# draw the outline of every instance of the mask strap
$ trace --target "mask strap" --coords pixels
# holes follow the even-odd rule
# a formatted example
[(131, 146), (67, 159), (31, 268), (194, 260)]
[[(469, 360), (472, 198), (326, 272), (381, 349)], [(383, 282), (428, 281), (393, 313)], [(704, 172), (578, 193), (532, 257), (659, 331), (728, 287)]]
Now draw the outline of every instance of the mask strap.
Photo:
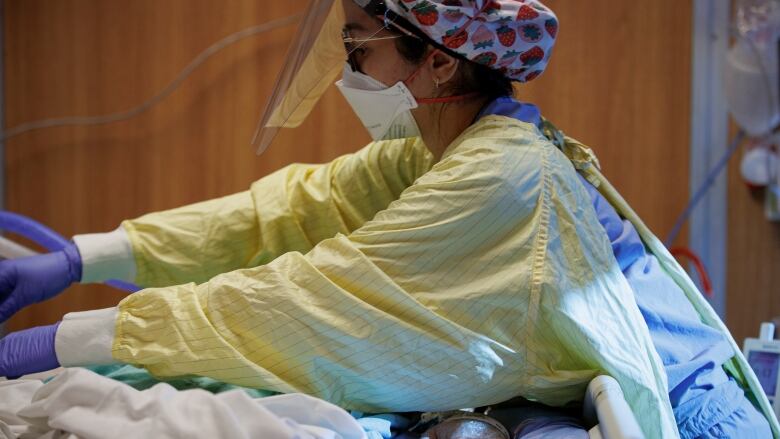
[(451, 103), (464, 101), (478, 96), (479, 95), (478, 91), (466, 94), (442, 97), (428, 98), (422, 98), (416, 99), (418, 104), (428, 104), (447, 103)]
[(407, 84), (414, 80), (421, 71), (423, 66), (436, 54), (437, 50), (438, 49), (435, 49), (431, 51), (431, 52), (423, 61), (416, 70), (409, 75), (403, 82)]

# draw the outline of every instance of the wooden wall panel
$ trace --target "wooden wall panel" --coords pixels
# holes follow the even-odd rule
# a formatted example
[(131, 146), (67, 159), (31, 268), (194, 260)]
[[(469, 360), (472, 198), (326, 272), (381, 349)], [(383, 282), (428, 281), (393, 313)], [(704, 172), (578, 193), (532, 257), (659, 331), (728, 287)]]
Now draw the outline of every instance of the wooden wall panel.
[[(290, 27), (241, 41), (219, 53), (196, 71), (173, 95), (147, 113), (128, 121), (99, 127), (57, 128), (30, 133), (7, 142), (7, 208), (39, 220), (66, 235), (111, 230), (123, 219), (247, 189), (252, 181), (292, 161), (322, 162), (355, 149), (369, 140), (337, 92), (330, 92), (323, 102), (323, 108), (294, 135), (285, 135), (263, 155), (257, 158), (250, 147), (251, 137), (296, 27)], [(10, 0), (5, 2), (6, 127), (46, 117), (100, 114), (127, 109), (151, 97), (171, 81), (198, 53), (219, 39), (237, 30), (302, 11), (305, 1), (270, 2), (255, 0), (139, 0), (131, 2), (95, 0)], [(20, 313), (8, 323), (10, 329), (57, 321), (67, 311), (112, 306), (123, 296), (104, 286), (76, 286), (59, 298)]]
[(762, 191), (751, 192), (742, 181), (739, 171), (739, 156), (730, 163), (728, 189), (729, 203), (728, 226), (729, 232), (728, 236), (727, 309), (727, 323), (735, 338), (740, 344), (745, 337), (757, 337), (761, 321), (769, 321), (780, 316), (780, 224), (767, 221), (764, 215), (764, 195)]
[(543, 113), (565, 132), (594, 148), (601, 162), (603, 172), (656, 234), (663, 237), (671, 230), (675, 219), (687, 202), (689, 158), (692, 6), (690, 1), (619, 1), (613, 0), (587, 1), (547, 0), (547, 4), (558, 14), (561, 24), (559, 38), (549, 69), (540, 79), (520, 88), (520, 97), (539, 104)]
[[(292, 161), (320, 162), (359, 148), (369, 139), (339, 94), (332, 89), (302, 129), (286, 132), (262, 157), (255, 157), (247, 145), (264, 102), (270, 92), (294, 27), (239, 42), (208, 61), (171, 97), (147, 113), (132, 120), (102, 127), (59, 128), (27, 134), (7, 143), (7, 208), (38, 219), (67, 235), (113, 229), (122, 219), (246, 189), (252, 181)], [(691, 2), (670, 0), (629, 2), (612, 0), (575, 1), (547, 0), (561, 19), (560, 40), (547, 74), (520, 89), (521, 98), (538, 103), (545, 114), (563, 130), (596, 148), (606, 173), (659, 235), (667, 233), (687, 198)], [(45, 117), (104, 113), (132, 107), (164, 87), (199, 51), (231, 32), (300, 10), (306, 1), (224, 0), (134, 0), (5, 0), (6, 127)], [(57, 321), (64, 312), (114, 305), (122, 295), (102, 286), (77, 286), (53, 301), (30, 308), (12, 319), (10, 329)]]

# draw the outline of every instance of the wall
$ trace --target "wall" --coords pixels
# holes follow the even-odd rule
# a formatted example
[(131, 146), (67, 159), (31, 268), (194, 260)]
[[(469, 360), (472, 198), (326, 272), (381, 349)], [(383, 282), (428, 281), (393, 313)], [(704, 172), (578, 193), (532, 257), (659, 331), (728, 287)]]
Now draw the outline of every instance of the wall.
[[(303, 128), (285, 133), (263, 156), (255, 157), (248, 144), (294, 29), (290, 27), (240, 42), (212, 58), (163, 103), (133, 120), (99, 127), (58, 128), (26, 134), (7, 142), (7, 208), (40, 220), (67, 235), (112, 230), (123, 219), (245, 189), (254, 180), (292, 161), (321, 162), (364, 145), (368, 137), (336, 91), (331, 90)], [(594, 147), (608, 176), (658, 234), (666, 234), (687, 198), (691, 14), (689, 2), (670, 0), (631, 2), (600, 0), (584, 2), (552, 0), (545, 2), (557, 12), (561, 22), (560, 41), (547, 74), (520, 89), (521, 98), (538, 103), (546, 116), (569, 134)], [(5, 0), (6, 127), (41, 118), (71, 115), (100, 114), (130, 108), (160, 90), (201, 50), (231, 32), (300, 10), (306, 1), (269, 2), (260, 0), (136, 0), (132, 2), (113, 0)], [(55, 300), (29, 308), (10, 321), (10, 330), (55, 321), (68, 311), (111, 306), (123, 296), (103, 286), (76, 286)]]
[(686, 203), (690, 114), (691, 4), (687, 1), (652, 1), (626, 2), (609, 0), (580, 2), (558, 0), (546, 2), (558, 13), (561, 23), (561, 43), (554, 54), (550, 72), (521, 91), (522, 97), (539, 104), (544, 114), (570, 135), (593, 147), (601, 162), (603, 171), (656, 234), (663, 236), (671, 230), (674, 220)]
[(780, 316), (780, 224), (767, 221), (764, 216), (764, 202), (763, 191), (750, 191), (742, 181), (739, 171), (740, 156), (737, 156), (729, 166), (729, 209), (728, 222), (729, 226), (728, 243), (729, 251), (727, 281), (727, 323), (735, 338), (741, 343), (745, 337), (757, 337), (760, 323)]

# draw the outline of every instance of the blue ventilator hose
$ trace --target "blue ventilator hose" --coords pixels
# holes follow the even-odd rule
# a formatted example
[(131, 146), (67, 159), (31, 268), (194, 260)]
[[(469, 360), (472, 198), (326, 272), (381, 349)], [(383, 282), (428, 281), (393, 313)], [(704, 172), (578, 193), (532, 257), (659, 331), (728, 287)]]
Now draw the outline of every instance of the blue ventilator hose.
[[(51, 252), (58, 251), (70, 244), (70, 241), (52, 230), (36, 221), (22, 215), (2, 210), (0, 210), (0, 230), (13, 233), (28, 239), (32, 241)], [(109, 280), (104, 283), (112, 287), (129, 292), (134, 292), (142, 289), (134, 284), (119, 280)]]
[(721, 172), (728, 164), (730, 160), (746, 137), (746, 133), (741, 129), (731, 141), (731, 143), (723, 155), (708, 173), (704, 180), (695, 192), (681, 214), (677, 218), (671, 231), (664, 242), (666, 247), (670, 248), (681, 231), (683, 226), (697, 206), (702, 201), (709, 190), (714, 185), (717, 178)]

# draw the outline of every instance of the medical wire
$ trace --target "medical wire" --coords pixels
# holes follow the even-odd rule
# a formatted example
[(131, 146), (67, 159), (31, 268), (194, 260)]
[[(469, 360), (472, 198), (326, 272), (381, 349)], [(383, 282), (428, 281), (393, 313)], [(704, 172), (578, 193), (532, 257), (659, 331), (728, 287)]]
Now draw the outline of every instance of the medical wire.
[(670, 247), (679, 234), (683, 226), (693, 211), (704, 197), (713, 184), (720, 173), (728, 163), (746, 136), (745, 130), (740, 130), (734, 137), (726, 151), (713, 168), (710, 170), (705, 179), (693, 195), (683, 211), (678, 217), (670, 233), (664, 242), (666, 247)]
[(112, 123), (130, 119), (149, 110), (171, 94), (201, 65), (208, 59), (215, 54), (234, 43), (254, 35), (287, 26), (299, 20), (302, 14), (298, 13), (247, 28), (229, 35), (216, 42), (198, 54), (168, 85), (155, 95), (141, 104), (128, 110), (113, 113), (101, 116), (91, 116), (52, 118), (24, 123), (4, 132), (0, 131), (0, 142), (10, 139), (31, 131), (48, 128), (66, 126), (99, 125)]
[(702, 290), (705, 296), (709, 298), (713, 298), (713, 292), (710, 277), (706, 268), (699, 255), (694, 252), (688, 247), (674, 247), (669, 249), (669, 252), (676, 258), (684, 257), (690, 260), (698, 274), (702, 286)]

